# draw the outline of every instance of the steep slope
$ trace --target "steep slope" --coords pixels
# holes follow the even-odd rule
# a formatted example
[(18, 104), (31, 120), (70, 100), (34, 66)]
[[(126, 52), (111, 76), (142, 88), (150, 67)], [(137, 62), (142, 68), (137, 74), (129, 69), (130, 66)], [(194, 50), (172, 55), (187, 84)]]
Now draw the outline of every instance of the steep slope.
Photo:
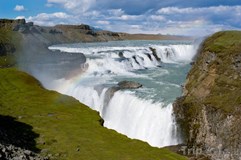
[[(10, 136), (7, 142), (11, 142), (20, 147), (31, 149), (42, 149), (42, 154), (51, 158), (68, 160), (88, 160), (103, 160), (119, 160), (117, 159), (144, 160), (148, 159), (155, 160), (184, 160), (186, 158), (169, 151), (168, 149), (162, 149), (150, 147), (147, 143), (136, 140), (132, 140), (112, 130), (109, 130), (101, 126), (101, 119), (97, 112), (92, 110), (88, 107), (80, 103), (72, 97), (64, 96), (58, 93), (52, 91), (48, 91), (41, 87), (39, 82), (27, 74), (13, 69), (10, 68), (6, 69), (0, 69), (0, 114), (4, 116), (10, 116), (15, 118), (18, 123), (25, 124), (20, 128), (15, 126), (11, 129), (14, 136)], [(6, 128), (9, 124), (1, 122), (0, 125), (0, 134), (1, 132), (1, 127)], [(16, 135), (23, 133), (22, 134), (21, 139)], [(0, 143), (3, 140), (0, 136)]]
[(200, 149), (207, 154), (213, 159), (228, 160), (239, 160), (241, 156), (241, 131), (240, 127), (241, 121), (241, 32), (237, 31), (226, 31), (224, 32), (219, 32), (206, 39), (203, 43), (200, 49), (200, 52), (191, 70), (188, 74), (183, 96), (177, 100), (174, 108), (177, 121), (182, 129), (183, 136), (189, 148), (194, 149)]

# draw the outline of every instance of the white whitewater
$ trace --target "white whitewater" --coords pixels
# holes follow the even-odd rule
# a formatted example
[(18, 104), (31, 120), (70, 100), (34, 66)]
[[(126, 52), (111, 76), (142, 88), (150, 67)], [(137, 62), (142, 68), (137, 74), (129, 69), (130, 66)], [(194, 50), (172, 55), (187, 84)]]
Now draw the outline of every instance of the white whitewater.
[[(95, 47), (83, 46), (55, 46), (49, 47), (49, 49), (75, 53), (84, 53), (87, 57), (85, 72), (69, 79), (59, 79), (52, 82), (54, 83), (47, 82), (43, 83), (45, 87), (76, 98), (81, 102), (89, 106), (93, 109), (98, 111), (104, 120), (104, 126), (126, 135), (130, 138), (139, 139), (148, 142), (151, 146), (159, 147), (175, 145), (181, 142), (180, 138), (177, 133), (175, 120), (172, 114), (173, 110), (172, 105), (173, 100), (181, 93), (181, 89), (180, 85), (185, 78), (185, 72), (178, 84), (161, 80), (173, 75), (169, 75), (176, 70), (175, 74), (178, 76), (179, 68), (188, 69), (188, 64), (195, 55), (196, 49), (193, 44), (173, 44), (169, 45), (157, 44), (138, 45), (116, 46), (98, 46), (97, 43)], [(119, 80), (128, 79), (139, 80), (145, 86), (141, 89), (135, 90), (120, 90), (116, 92), (111, 97), (108, 89), (117, 84)], [(160, 62), (155, 57), (149, 47), (155, 48), (157, 56), (162, 60)], [(157, 86), (152, 87), (153, 83)], [(175, 78), (175, 76), (169, 79)]]
[(144, 101), (139, 99), (132, 95), (126, 94), (123, 92), (117, 92), (111, 100), (103, 116), (105, 121), (104, 126), (115, 130), (126, 135), (131, 138), (141, 139), (139, 140), (147, 141), (150, 145), (159, 147), (178, 144), (178, 140), (176, 134), (175, 122), (172, 116), (172, 105), (164, 106), (163, 104), (157, 103), (156, 104), (149, 101)]

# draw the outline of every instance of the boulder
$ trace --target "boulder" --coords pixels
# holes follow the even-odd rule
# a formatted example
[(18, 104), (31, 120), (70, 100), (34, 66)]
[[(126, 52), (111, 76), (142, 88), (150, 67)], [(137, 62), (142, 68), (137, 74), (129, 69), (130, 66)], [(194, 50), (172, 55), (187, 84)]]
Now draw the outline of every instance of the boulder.
[(122, 51), (120, 51), (118, 55), (120, 58), (125, 58)]
[(142, 84), (138, 83), (139, 82), (127, 81), (123, 81), (119, 82), (117, 86), (110, 87), (106, 92), (105, 95), (105, 101), (104, 99), (105, 105), (103, 106), (107, 106), (107, 105), (116, 92), (123, 89), (136, 89), (142, 87)]
[(142, 84), (138, 83), (139, 82), (127, 81), (122, 81), (118, 83), (118, 85), (120, 88), (121, 89), (136, 89), (142, 87)]

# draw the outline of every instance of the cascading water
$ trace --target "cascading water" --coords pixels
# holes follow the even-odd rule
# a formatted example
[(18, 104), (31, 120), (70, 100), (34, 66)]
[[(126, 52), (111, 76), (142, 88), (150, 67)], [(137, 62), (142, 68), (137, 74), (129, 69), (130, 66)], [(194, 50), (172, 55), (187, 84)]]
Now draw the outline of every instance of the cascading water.
[(166, 106), (160, 103), (153, 103), (150, 101), (144, 101), (138, 98), (133, 95), (127, 94), (124, 92), (117, 92), (111, 100), (106, 111), (103, 115), (105, 121), (104, 125), (109, 128), (116, 130), (126, 135), (131, 138), (134, 138), (146, 141), (153, 146), (160, 146), (158, 147), (177, 144), (178, 140), (175, 134), (175, 129), (174, 120), (172, 117), (172, 105), (170, 104)]
[[(172, 103), (176, 97), (181, 96), (181, 86), (190, 67), (189, 63), (195, 55), (196, 50), (195, 46), (187, 42), (165, 41), (122, 41), (120, 42), (94, 43), (51, 46), (49, 49), (73, 53), (83, 53), (87, 58), (85, 65), (82, 65), (82, 70), (67, 78), (57, 79), (51, 82), (47, 81), (41, 81), (45, 87), (74, 97), (83, 103), (98, 111), (104, 120), (104, 126), (108, 128), (113, 129), (132, 138), (139, 139), (147, 142), (153, 146), (160, 147), (178, 144), (181, 142), (176, 130), (175, 120), (172, 114)], [(115, 90), (117, 83), (124, 80), (134, 81), (143, 84), (143, 87), (135, 90)]]

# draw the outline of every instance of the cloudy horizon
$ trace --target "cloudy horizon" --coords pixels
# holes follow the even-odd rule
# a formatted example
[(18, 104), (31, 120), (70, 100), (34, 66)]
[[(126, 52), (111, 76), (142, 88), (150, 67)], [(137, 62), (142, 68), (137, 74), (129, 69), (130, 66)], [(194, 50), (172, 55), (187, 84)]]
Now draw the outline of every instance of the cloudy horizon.
[(241, 30), (241, 2), (238, 0), (225, 1), (227, 0), (215, 0), (211, 1), (201, 0), (186, 1), (176, 0), (154, 0), (150, 1), (146, 0), (134, 0), (130, 1), (124, 0), (117, 2), (110, 0), (59, 0), (35, 0), (34, 3), (30, 0), (12, 0), (9, 2), (4, 2), (0, 0), (0, 18), (10, 18), (14, 19), (19, 18), (24, 18), (28, 21), (33, 21), (36, 25), (52, 26), (58, 24), (87, 24), (94, 27), (117, 32), (163, 34), (177, 35), (200, 36), (204, 36), (222, 30)]

